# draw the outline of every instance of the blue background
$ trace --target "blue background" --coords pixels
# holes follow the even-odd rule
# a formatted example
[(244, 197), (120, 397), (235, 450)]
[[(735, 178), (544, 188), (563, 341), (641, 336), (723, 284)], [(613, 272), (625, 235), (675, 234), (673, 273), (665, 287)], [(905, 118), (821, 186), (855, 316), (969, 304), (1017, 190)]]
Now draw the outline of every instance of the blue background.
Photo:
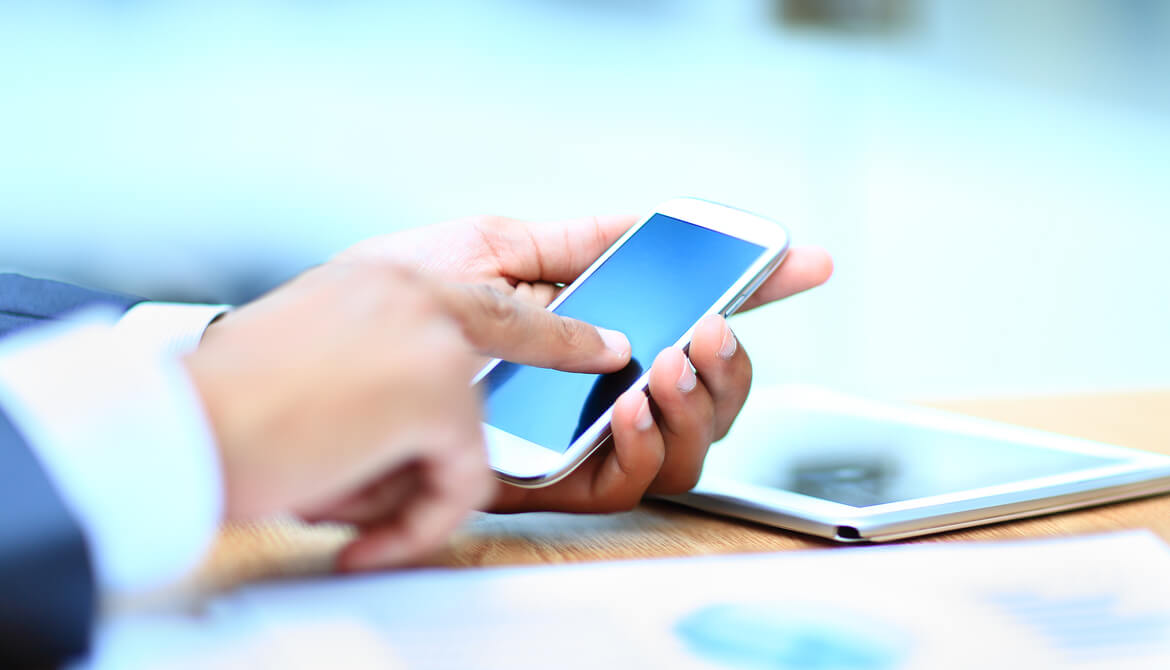
[[(503, 0), (292, 2), (285, 0), (213, 0), (46, 2), (0, 1), (0, 267), (153, 297), (239, 302), (367, 237), (476, 214), (498, 214), (540, 221), (598, 214), (643, 214), (668, 197), (691, 194), (759, 212), (784, 224), (796, 244), (821, 244), (833, 251), (837, 272), (825, 287), (731, 320), (754, 365), (756, 386), (795, 381), (893, 400), (1168, 387), (1170, 383), (1170, 277), (1167, 190), (1170, 173), (1170, 3), (1154, 0), (1042, 0), (814, 2), (795, 0)], [(827, 12), (822, 18), (793, 11), (798, 5)]]

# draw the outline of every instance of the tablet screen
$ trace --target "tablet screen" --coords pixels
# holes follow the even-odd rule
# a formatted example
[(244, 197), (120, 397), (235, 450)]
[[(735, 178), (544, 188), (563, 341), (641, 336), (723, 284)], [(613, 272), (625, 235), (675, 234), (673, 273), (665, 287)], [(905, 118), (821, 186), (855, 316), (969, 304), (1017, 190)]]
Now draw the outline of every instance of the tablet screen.
[(828, 411), (771, 408), (764, 417), (745, 416), (728, 439), (714, 446), (703, 474), (713, 473), (764, 487), (780, 489), (856, 507), (890, 503), (1096, 468), (1126, 462), (1122, 459), (1046, 448), (1023, 443), (1002, 441), (974, 435)]

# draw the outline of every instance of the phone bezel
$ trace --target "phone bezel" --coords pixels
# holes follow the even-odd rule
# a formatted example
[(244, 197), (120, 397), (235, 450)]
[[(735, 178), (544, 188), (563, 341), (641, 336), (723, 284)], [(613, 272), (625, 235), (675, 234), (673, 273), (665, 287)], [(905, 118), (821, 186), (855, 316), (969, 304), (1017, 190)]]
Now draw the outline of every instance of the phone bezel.
[[(619, 248), (656, 214), (661, 214), (756, 244), (765, 248), (758, 258), (696, 322), (712, 314), (730, 315), (753, 293), (782, 262), (788, 250), (789, 234), (780, 224), (749, 212), (697, 198), (675, 198), (662, 203), (628, 230), (574, 281), (563, 290), (547, 309), (554, 310), (583, 283)], [(490, 465), (500, 479), (520, 487), (535, 488), (551, 485), (569, 474), (610, 438), (611, 407), (563, 453), (525, 439), (484, 422), (483, 424)], [(493, 358), (474, 378), (473, 383), (478, 383), (502, 360)], [(685, 347), (691, 342), (695, 323), (674, 344)], [(648, 370), (632, 386), (646, 391), (649, 374)]]

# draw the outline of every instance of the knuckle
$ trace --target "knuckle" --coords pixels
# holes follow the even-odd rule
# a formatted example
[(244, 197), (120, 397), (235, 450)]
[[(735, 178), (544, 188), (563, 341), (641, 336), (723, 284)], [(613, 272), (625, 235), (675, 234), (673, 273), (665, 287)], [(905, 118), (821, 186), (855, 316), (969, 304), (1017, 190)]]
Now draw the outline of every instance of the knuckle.
[(557, 337), (567, 346), (573, 349), (579, 349), (584, 347), (589, 342), (589, 338), (593, 329), (583, 322), (575, 319), (560, 317), (556, 317), (556, 325)]
[(363, 280), (383, 282), (393, 285), (410, 284), (416, 282), (419, 274), (407, 265), (399, 263), (370, 263), (353, 264), (353, 271)]
[(519, 317), (519, 311), (516, 302), (510, 299), (501, 292), (493, 287), (486, 285), (476, 285), (472, 290), (472, 295), (481, 314), (490, 321), (499, 324), (509, 324), (515, 322)]
[(488, 215), (479, 215), (481, 216), (472, 217), (469, 221), (472, 227), (483, 237), (490, 240), (503, 239), (509, 238), (516, 228), (516, 221), (505, 217)]
[(419, 275), (418, 271), (409, 265), (404, 263), (397, 262), (379, 263), (378, 265), (382, 271), (389, 276), (403, 281), (407, 281), (417, 279)]
[(357, 291), (372, 297), (375, 309), (388, 316), (398, 319), (429, 315), (438, 309), (438, 303), (434, 296), (426, 290), (426, 285), (414, 270), (395, 264), (364, 264), (362, 268), (356, 272), (355, 278), (358, 282)]

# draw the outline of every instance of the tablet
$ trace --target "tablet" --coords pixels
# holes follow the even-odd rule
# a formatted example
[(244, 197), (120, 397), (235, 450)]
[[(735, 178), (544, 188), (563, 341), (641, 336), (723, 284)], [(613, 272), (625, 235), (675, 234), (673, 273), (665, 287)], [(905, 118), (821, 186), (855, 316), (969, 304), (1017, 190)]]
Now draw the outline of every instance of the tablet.
[(697, 486), (691, 493), (667, 498), (696, 508), (845, 542), (881, 542), (1111, 502), (1170, 491), (1170, 457), (921, 408), (891, 405), (806, 386), (781, 386), (755, 390), (728, 437), (712, 446)]

